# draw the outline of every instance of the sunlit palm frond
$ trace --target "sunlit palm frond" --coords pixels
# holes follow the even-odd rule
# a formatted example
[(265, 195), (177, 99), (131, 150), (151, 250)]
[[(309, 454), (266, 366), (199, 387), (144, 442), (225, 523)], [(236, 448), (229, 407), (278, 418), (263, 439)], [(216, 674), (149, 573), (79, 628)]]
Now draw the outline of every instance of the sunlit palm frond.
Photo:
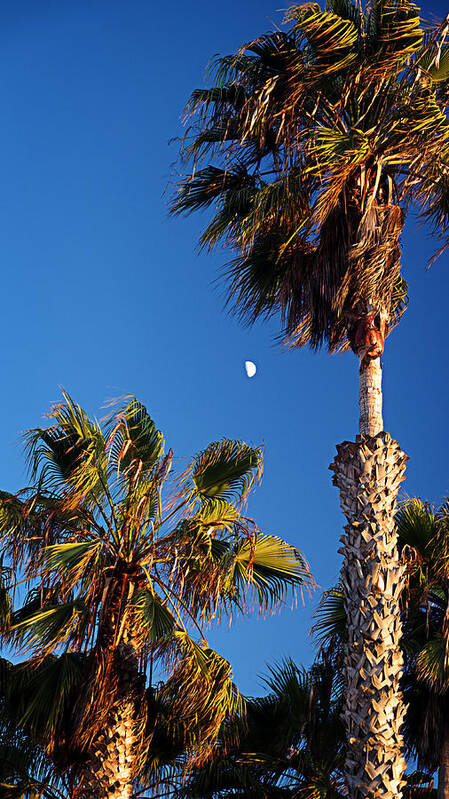
[(47, 428), (37, 428), (26, 433), (25, 437), (28, 460), (30, 465), (31, 476), (44, 491), (58, 491), (62, 486), (66, 486), (66, 508), (72, 508), (84, 501), (88, 501), (89, 495), (102, 497), (107, 479), (107, 468), (105, 442), (99, 425), (91, 421), (81, 407), (74, 402), (69, 395), (64, 393), (65, 403), (54, 405), (49, 415), (56, 422)]
[(149, 588), (142, 588), (133, 595), (132, 600), (134, 634), (139, 642), (141, 639), (147, 644), (156, 645), (165, 642), (168, 637), (176, 630), (179, 625), (178, 621), (171, 611), (166, 602), (164, 604)]
[(126, 474), (132, 472), (134, 478), (141, 471), (147, 473), (151, 471), (163, 454), (164, 446), (164, 440), (162, 432), (157, 429), (145, 406), (133, 396), (126, 405), (115, 413), (109, 422), (107, 429), (110, 429), (108, 444), (114, 466)]
[(89, 619), (89, 610), (81, 600), (76, 599), (67, 602), (37, 610), (26, 617), (17, 619), (12, 615), (10, 629), (8, 633), (9, 640), (22, 647), (27, 651), (33, 651), (38, 658), (52, 652), (67, 640), (74, 642), (82, 640), (84, 631)]
[(98, 564), (105, 543), (100, 540), (81, 541), (71, 543), (56, 544), (43, 549), (42, 556), (46, 568), (53, 573), (56, 580), (62, 579), (65, 591), (69, 591), (85, 578), (86, 573), (90, 573), (89, 580), (93, 576), (92, 571)]
[(418, 678), (424, 682), (435, 691), (445, 693), (447, 690), (447, 686), (449, 678), (449, 643), (441, 634), (428, 641), (419, 654), (416, 663), (416, 671)]
[(315, 80), (323, 75), (323, 71), (327, 75), (339, 71), (348, 66), (357, 59), (357, 52), (354, 48), (359, 34), (358, 26), (350, 19), (344, 19), (339, 14), (335, 14), (328, 11), (322, 12), (318, 4), (310, 3), (292, 7), (287, 13), (284, 22), (293, 22), (292, 29), (296, 33), (305, 37), (310, 46)]
[(270, 609), (276, 606), (285, 599), (288, 590), (300, 589), (313, 587), (314, 583), (309, 567), (302, 554), (294, 547), (277, 537), (259, 534), (252, 538), (245, 538), (236, 545), (232, 555), (232, 560), (229, 567), (229, 575), (227, 579), (235, 583), (237, 587), (243, 590), (252, 589), (256, 594), (261, 608)]
[(230, 284), (229, 304), (244, 321), (252, 322), (258, 317), (279, 312), (290, 344), (315, 348), (327, 344), (331, 351), (354, 347), (350, 325), (373, 304), (382, 316), (383, 335), (391, 332), (405, 310), (407, 290), (401, 276), (400, 241), (406, 212), (413, 204), (442, 237), (440, 253), (449, 242), (449, 211), (446, 173), (449, 136), (447, 73), (449, 58), (444, 25), (427, 26), (420, 20), (418, 7), (408, 0), (375, 0), (364, 9), (347, 0), (329, 0), (324, 11), (315, 3), (294, 4), (285, 17), (286, 31), (272, 31), (246, 44), (233, 56), (217, 59), (210, 72), (217, 85), (193, 93), (188, 110), (187, 145), (181, 150), (186, 159), (192, 158), (192, 171), (180, 178), (172, 206), (173, 213), (187, 213), (213, 204), (217, 211), (202, 234), (201, 242), (212, 247), (220, 242), (236, 251), (224, 274)]
[(367, 22), (367, 28), (372, 44), (373, 52), (373, 71), (377, 73), (387, 70), (391, 73), (394, 69), (399, 70), (404, 66), (406, 57), (419, 51), (423, 41), (423, 33), (418, 7), (409, 0), (376, 0), (370, 7)]
[(225, 508), (229, 502), (241, 503), (246, 497), (254, 481), (255, 477), (260, 479), (262, 471), (262, 448), (253, 448), (241, 442), (224, 439), (213, 443), (197, 455), (186, 471), (182, 490), (190, 493), (192, 502), (199, 502), (201, 508), (214, 509)]
[(171, 703), (171, 711), (175, 717), (179, 715), (190, 729), (192, 738), (196, 739), (196, 751), (194, 756), (197, 763), (210, 755), (210, 746), (225, 719), (230, 719), (242, 713), (244, 705), (243, 700), (232, 679), (232, 670), (228, 661), (208, 647), (205, 641), (199, 645), (186, 632), (178, 631), (173, 636), (172, 651), (177, 652), (174, 671), (162, 690), (163, 698)]
[(417, 498), (409, 500), (401, 506), (395, 516), (395, 521), (398, 537), (398, 542), (401, 550), (403, 546), (413, 547), (424, 559), (430, 552), (429, 548), (435, 535), (435, 510), (428, 504)]

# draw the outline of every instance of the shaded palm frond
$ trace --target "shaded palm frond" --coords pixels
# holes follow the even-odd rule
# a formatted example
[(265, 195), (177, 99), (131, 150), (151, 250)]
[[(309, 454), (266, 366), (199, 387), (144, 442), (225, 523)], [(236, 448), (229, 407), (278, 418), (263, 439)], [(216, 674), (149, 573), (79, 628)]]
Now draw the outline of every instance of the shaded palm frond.
[(312, 628), (312, 633), (316, 638), (321, 647), (329, 646), (334, 641), (344, 641), (346, 634), (346, 614), (344, 604), (344, 593), (343, 588), (337, 585), (324, 593), (317, 608), (314, 613), (314, 622)]

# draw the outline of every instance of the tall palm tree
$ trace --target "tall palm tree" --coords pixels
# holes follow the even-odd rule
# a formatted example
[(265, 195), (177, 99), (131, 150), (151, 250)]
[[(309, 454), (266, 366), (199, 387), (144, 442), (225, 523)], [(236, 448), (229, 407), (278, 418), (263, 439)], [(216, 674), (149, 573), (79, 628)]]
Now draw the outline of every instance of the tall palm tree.
[(202, 245), (210, 248), (221, 242), (233, 248), (236, 256), (226, 267), (230, 303), (246, 322), (280, 313), (287, 342), (294, 346), (328, 347), (331, 352), (352, 348), (359, 361), (360, 439), (342, 444), (332, 468), (347, 521), (343, 574), (349, 634), (346, 661), (347, 782), (352, 799), (400, 797), (404, 768), (400, 727), (405, 710), (398, 685), (402, 668), (399, 597), (402, 572), (396, 556), (393, 514), (397, 489), (404, 475), (406, 457), (382, 426), (381, 358), (385, 339), (399, 320), (407, 303), (407, 286), (400, 272), (400, 239), (407, 209), (413, 203), (446, 245), (449, 226), (449, 49), (445, 43), (449, 19), (434, 27), (421, 22), (418, 8), (409, 0), (372, 0), (365, 9), (349, 0), (327, 0), (324, 12), (316, 2), (291, 6), (286, 16), (289, 29), (272, 31), (243, 46), (238, 53), (215, 61), (215, 86), (194, 91), (187, 105), (187, 130), (181, 154), (193, 166), (180, 178), (171, 209), (176, 214), (212, 207), (215, 213), (200, 236)]
[[(152, 704), (145, 689), (147, 669), (151, 685), (157, 664), (169, 670), (162, 697), (182, 722), (190, 749), (204, 755), (209, 749), (225, 716), (238, 714), (241, 704), (229, 663), (207, 646), (202, 626), (228, 610), (243, 611), (250, 601), (267, 611), (282, 603), (288, 590), (312, 584), (309, 569), (300, 552), (277, 537), (262, 534), (244, 512), (246, 498), (262, 467), (261, 451), (242, 442), (223, 440), (211, 444), (191, 461), (183, 473), (173, 477), (171, 449), (164, 456), (164, 440), (144, 406), (133, 397), (111, 414), (102, 427), (66, 394), (63, 402), (52, 407), (49, 426), (26, 434), (32, 485), (15, 495), (3, 493), (0, 498), (0, 527), (6, 561), (14, 571), (11, 577), (3, 570), (0, 596), (3, 640), (29, 656), (27, 663), (7, 669), (4, 694), (18, 705), (18, 720), (42, 741), (48, 755), (71, 775), (71, 795), (77, 799), (130, 798), (134, 781), (147, 760), (155, 724)], [(27, 596), (21, 596), (20, 584), (29, 586)], [(16, 604), (12, 606), (11, 591), (15, 589)], [(11, 685), (17, 696), (11, 699)]]

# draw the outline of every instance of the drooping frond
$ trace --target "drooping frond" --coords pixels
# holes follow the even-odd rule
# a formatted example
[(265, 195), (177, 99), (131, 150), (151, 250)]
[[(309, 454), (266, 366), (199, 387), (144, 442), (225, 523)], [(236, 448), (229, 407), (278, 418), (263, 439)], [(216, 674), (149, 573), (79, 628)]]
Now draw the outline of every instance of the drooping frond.
[(14, 723), (18, 725), (37, 742), (41, 742), (52, 751), (64, 746), (64, 740), (68, 732), (70, 721), (68, 711), (82, 681), (84, 665), (84, 658), (79, 653), (67, 653), (59, 657), (47, 656), (39, 663), (28, 661), (17, 665), (7, 664), (7, 668), (2, 669), (1, 692), (7, 703), (8, 712)]
[(252, 538), (246, 538), (237, 544), (233, 552), (227, 579), (243, 589), (252, 589), (256, 594), (259, 605), (262, 609), (269, 609), (278, 606), (284, 599), (289, 589), (294, 591), (296, 586), (301, 589), (315, 586), (307, 563), (301, 553), (295, 548), (275, 536), (257, 534)]
[(196, 749), (194, 755), (196, 762), (206, 759), (210, 753), (210, 746), (217, 736), (220, 728), (225, 719), (230, 719), (242, 713), (244, 704), (242, 698), (233, 682), (231, 665), (224, 658), (207, 646), (206, 642), (198, 644), (187, 633), (179, 631), (175, 633), (172, 646), (176, 654), (176, 666), (171, 676), (163, 688), (162, 695), (165, 701), (170, 701), (172, 715), (181, 717), (189, 729)]

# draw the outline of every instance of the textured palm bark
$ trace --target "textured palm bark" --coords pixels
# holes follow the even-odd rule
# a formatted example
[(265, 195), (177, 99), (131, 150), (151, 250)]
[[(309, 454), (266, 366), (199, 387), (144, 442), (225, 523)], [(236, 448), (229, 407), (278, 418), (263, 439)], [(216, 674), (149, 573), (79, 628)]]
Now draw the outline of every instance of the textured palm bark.
[(340, 489), (341, 507), (347, 519), (346, 534), (342, 536), (344, 560), (342, 569), (348, 636), (344, 665), (347, 688), (343, 715), (347, 733), (347, 750), (345, 772), (350, 799), (400, 799), (404, 783), (403, 776), (405, 767), (401, 729), (405, 708), (399, 686), (403, 663), (400, 646), (401, 626), (399, 601), (404, 567), (398, 558), (393, 517), (397, 493), (404, 476), (407, 457), (388, 433), (379, 432), (374, 436), (361, 436), (357, 442), (345, 442), (337, 447), (338, 454), (330, 468), (334, 471), (333, 483)]
[(144, 689), (143, 679), (139, 673), (136, 653), (130, 644), (121, 644), (118, 651), (118, 664), (119, 674), (115, 699), (110, 709), (106, 723), (89, 748), (87, 758), (78, 770), (78, 782), (73, 799), (130, 799), (133, 792), (132, 784), (139, 769), (146, 720), (142, 702)]
[(449, 721), (445, 721), (443, 734), (443, 738), (440, 756), (440, 762), (438, 772), (438, 786), (437, 799), (449, 799)]
[(359, 398), (360, 414), (359, 431), (361, 435), (374, 436), (383, 430), (382, 403), (382, 370), (380, 358), (368, 359), (361, 356), (359, 371)]

